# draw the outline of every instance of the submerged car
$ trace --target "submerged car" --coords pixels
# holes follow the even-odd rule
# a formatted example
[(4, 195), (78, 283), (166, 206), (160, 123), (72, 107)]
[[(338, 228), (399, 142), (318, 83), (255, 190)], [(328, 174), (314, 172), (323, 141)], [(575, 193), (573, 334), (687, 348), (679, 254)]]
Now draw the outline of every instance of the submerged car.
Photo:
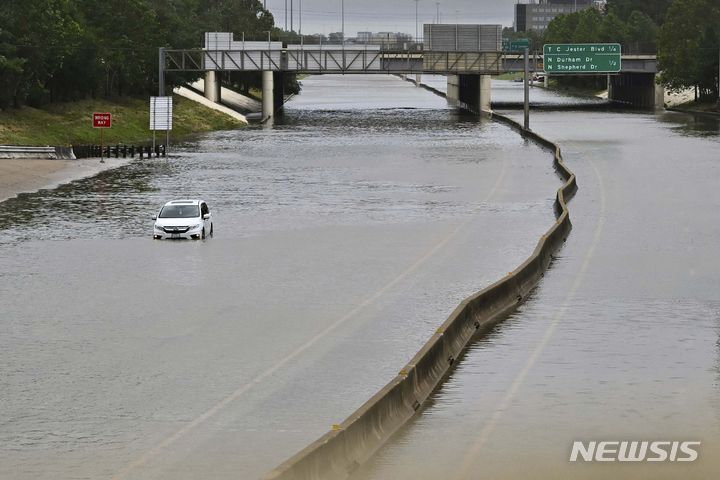
[(212, 215), (206, 202), (196, 199), (194, 200), (176, 200), (166, 203), (160, 210), (157, 216), (154, 216), (153, 239), (204, 239), (208, 235), (213, 235), (213, 228)]

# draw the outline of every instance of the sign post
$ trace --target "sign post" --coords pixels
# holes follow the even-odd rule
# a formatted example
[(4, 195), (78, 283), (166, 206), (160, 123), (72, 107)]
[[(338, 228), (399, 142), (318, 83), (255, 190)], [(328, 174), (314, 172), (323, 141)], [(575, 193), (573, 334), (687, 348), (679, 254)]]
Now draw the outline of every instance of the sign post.
[(616, 43), (606, 44), (544, 44), (544, 67), (545, 73), (560, 74), (587, 74), (618, 73), (621, 69), (621, 45)]
[(524, 129), (529, 131), (530, 127), (530, 121), (529, 98), (529, 76), (530, 72), (529, 63), (529, 49), (525, 47), (524, 54)]
[(112, 124), (112, 114), (105, 112), (101, 113), (95, 112), (93, 114), (93, 128), (100, 129), (100, 136), (101, 158), (100, 162), (104, 164), (103, 154), (104, 156), (103, 134), (103, 130), (107, 128), (111, 128)]
[(151, 97), (150, 102), (150, 130), (153, 131), (153, 149), (155, 149), (155, 131), (160, 130), (165, 130), (166, 134), (165, 155), (167, 155), (169, 148), (169, 133), (172, 128), (172, 113), (173, 109), (171, 96), (161, 96), (159, 97)]

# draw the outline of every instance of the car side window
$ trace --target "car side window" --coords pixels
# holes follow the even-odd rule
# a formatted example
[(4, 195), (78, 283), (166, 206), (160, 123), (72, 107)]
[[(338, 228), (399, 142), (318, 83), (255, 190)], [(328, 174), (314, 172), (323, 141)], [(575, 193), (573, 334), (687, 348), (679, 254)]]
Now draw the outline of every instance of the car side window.
[(209, 213), (209, 209), (207, 205), (208, 204), (202, 203), (201, 206), (201, 213), (204, 217), (204, 215)]

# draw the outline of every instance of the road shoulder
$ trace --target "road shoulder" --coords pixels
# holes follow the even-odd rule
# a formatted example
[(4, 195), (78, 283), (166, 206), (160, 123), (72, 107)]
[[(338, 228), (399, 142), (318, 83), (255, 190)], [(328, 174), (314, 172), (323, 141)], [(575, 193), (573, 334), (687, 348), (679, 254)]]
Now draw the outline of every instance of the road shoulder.
[(43, 189), (55, 188), (60, 185), (84, 178), (93, 176), (103, 171), (117, 168), (130, 163), (132, 159), (106, 159), (104, 164), (98, 158), (93, 159), (71, 160), (23, 159), (0, 159), (0, 202), (15, 197), (19, 194), (33, 192)]

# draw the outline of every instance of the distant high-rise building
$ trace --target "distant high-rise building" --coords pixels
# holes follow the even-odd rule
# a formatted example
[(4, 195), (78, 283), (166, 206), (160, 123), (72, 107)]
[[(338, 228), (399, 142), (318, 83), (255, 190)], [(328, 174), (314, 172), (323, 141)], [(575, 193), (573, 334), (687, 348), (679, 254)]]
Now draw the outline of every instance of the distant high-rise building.
[(519, 3), (515, 5), (515, 29), (518, 33), (530, 30), (545, 30), (550, 22), (556, 17), (563, 14), (567, 14), (597, 6), (600, 2), (596, 0), (539, 0), (539, 2), (525, 3)]

